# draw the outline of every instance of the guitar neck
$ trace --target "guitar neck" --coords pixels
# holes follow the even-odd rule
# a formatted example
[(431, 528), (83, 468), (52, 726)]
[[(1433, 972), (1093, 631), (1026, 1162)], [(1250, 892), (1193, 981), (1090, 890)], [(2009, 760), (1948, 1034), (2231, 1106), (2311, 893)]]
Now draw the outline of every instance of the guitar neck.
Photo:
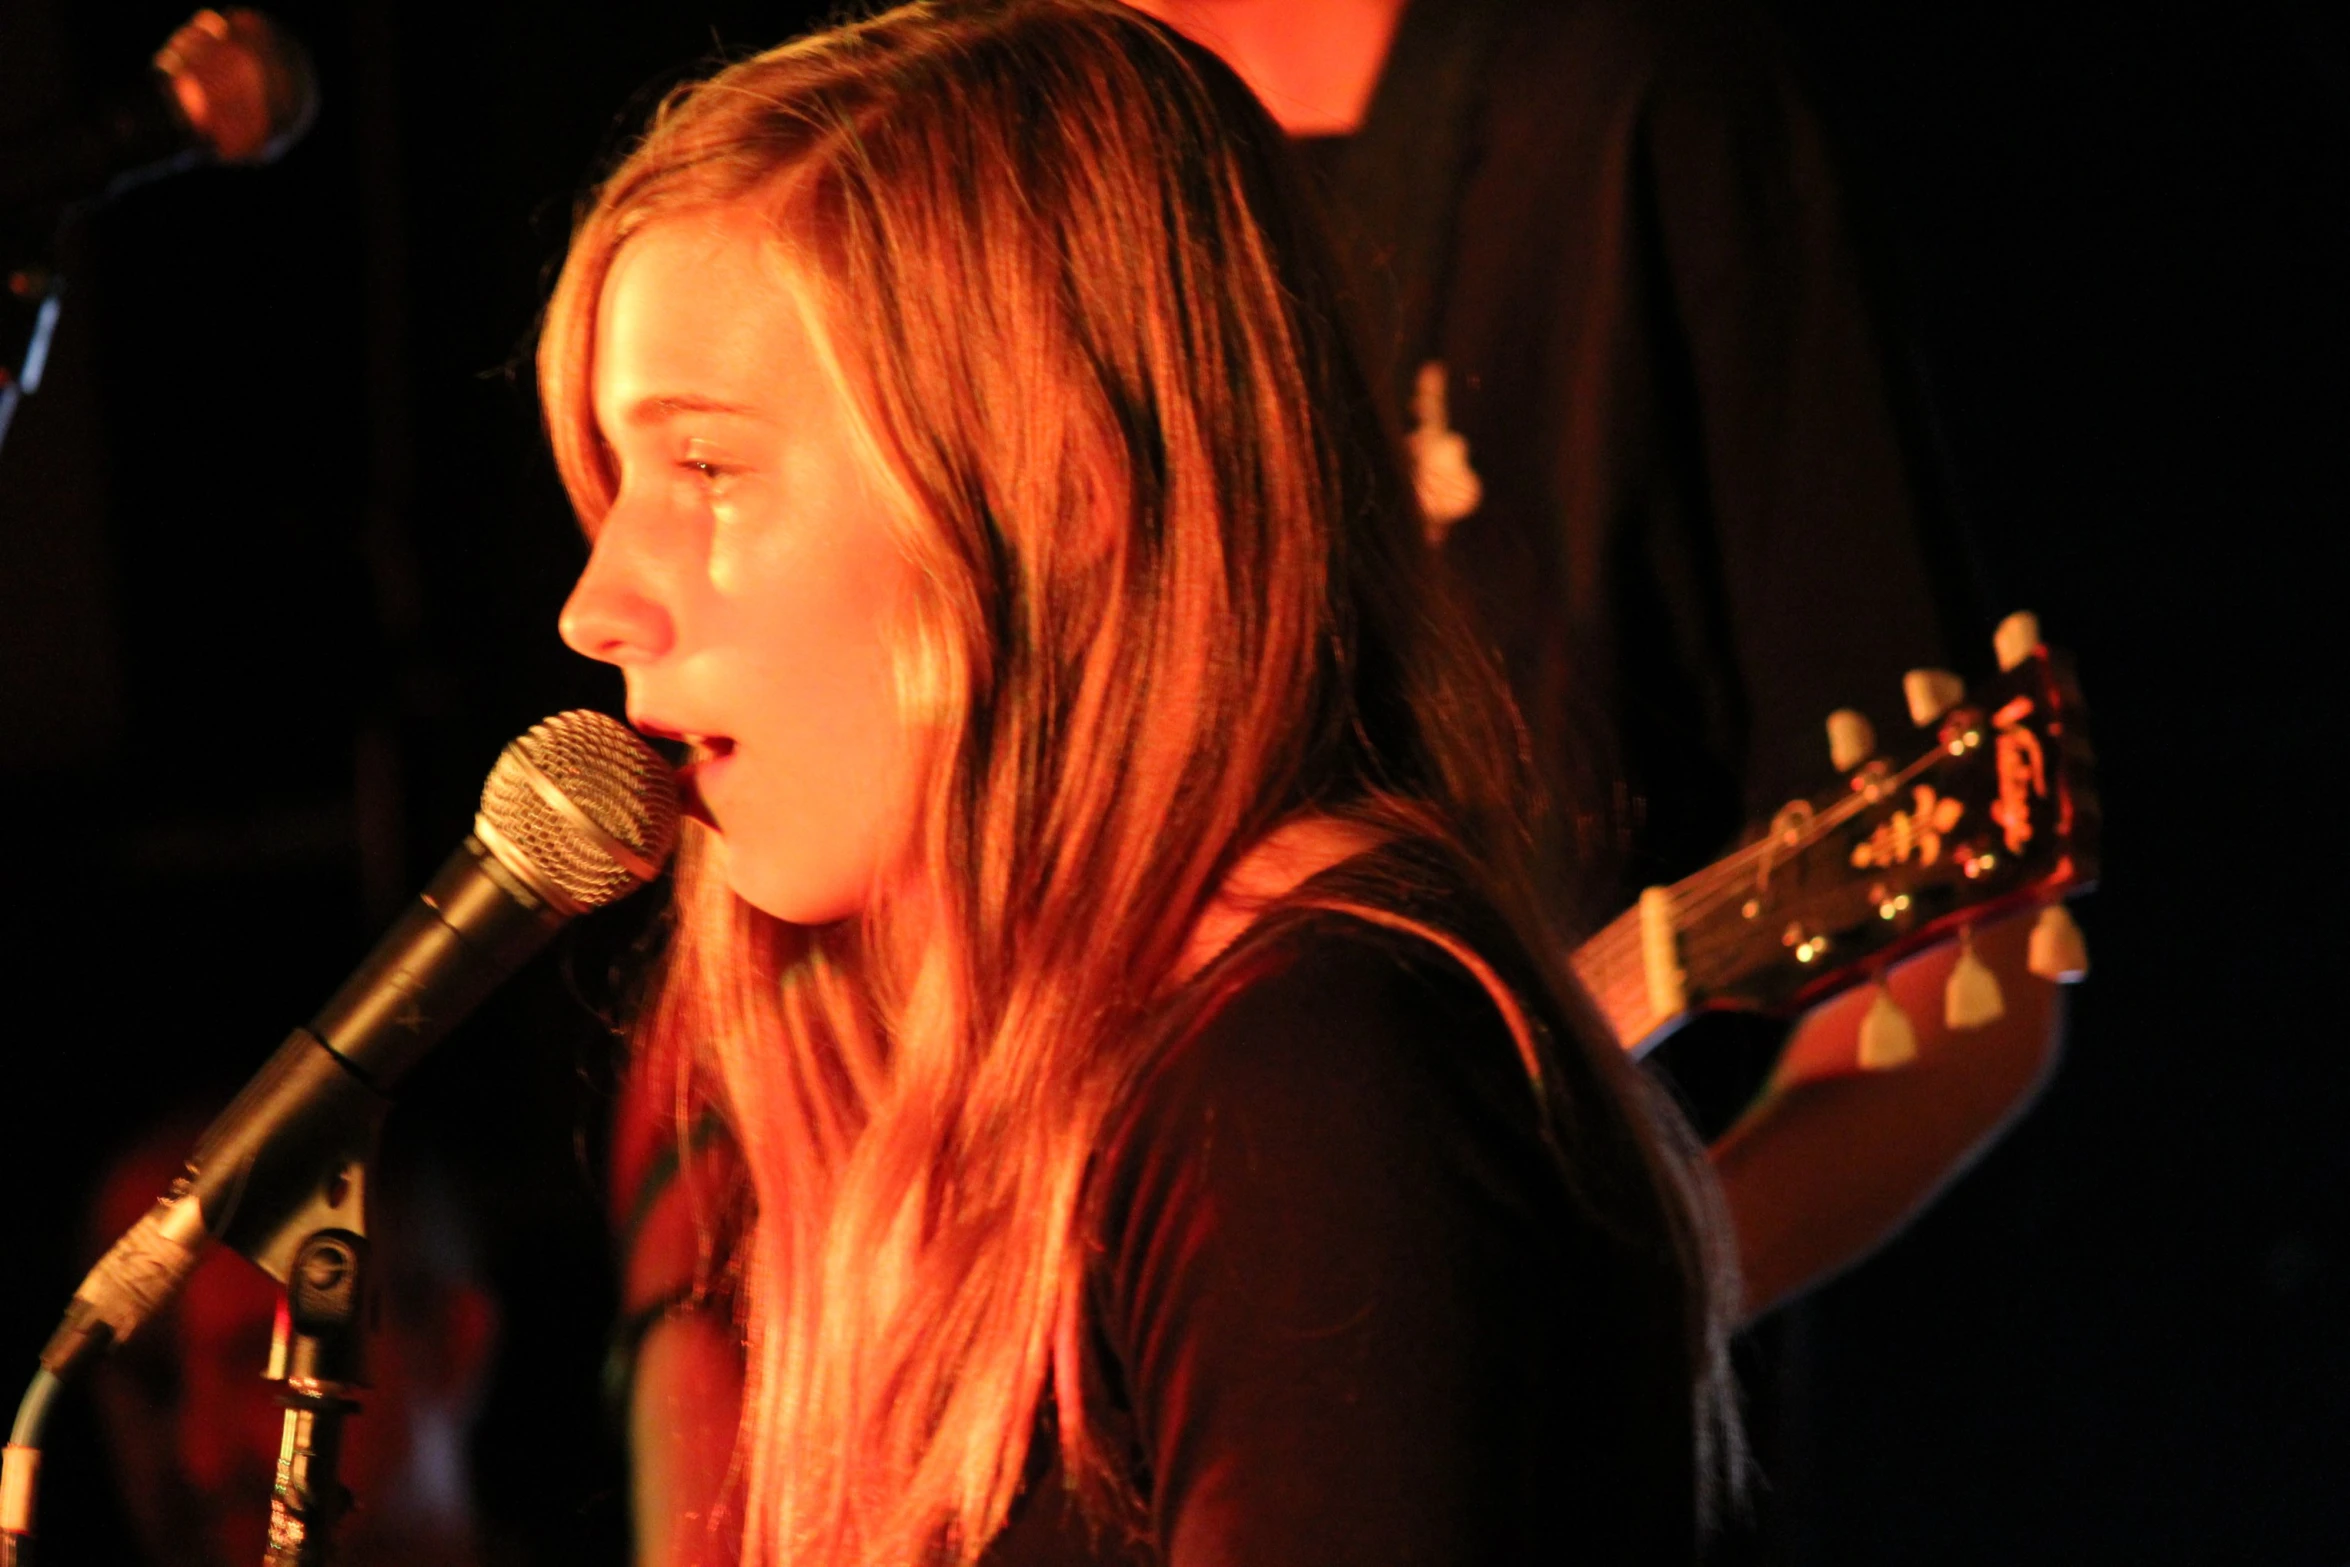
[[(1643, 922), (1654, 928), (1657, 906), (1653, 893), (1643, 904), (1627, 910), (1582, 943), (1570, 956), (1573, 970), (1622, 1047), (1639, 1054), (1688, 1012), (1686, 1000), (1668, 992), (1665, 986), (1652, 984), (1649, 950), (1654, 939), (1644, 940)], [(1669, 897), (1672, 889), (1659, 889)]]

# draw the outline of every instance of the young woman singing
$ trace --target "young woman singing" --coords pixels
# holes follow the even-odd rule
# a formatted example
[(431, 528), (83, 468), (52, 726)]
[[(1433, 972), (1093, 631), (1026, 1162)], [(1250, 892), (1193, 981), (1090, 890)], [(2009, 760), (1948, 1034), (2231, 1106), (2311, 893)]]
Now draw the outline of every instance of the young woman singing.
[(713, 1125), (745, 1188), (738, 1229), (709, 1201), (732, 1313), (698, 1294), (648, 1323), (634, 1399), (643, 1555), (779, 1563), (1490, 1563), (1687, 1560), (1729, 1435), (1720, 1347), (1728, 1288), (1703, 1168), (1574, 995), (1530, 888), (1519, 738), (1495, 674), (1441, 597), (1390, 433), (1350, 356), (1315, 242), (1295, 226), (1276, 133), (1226, 70), (1155, 23), (1085, 0), (910, 7), (748, 60), (674, 96), (583, 217), (550, 307), (539, 362), (551, 441), (593, 552), (562, 619), (570, 644), (625, 671), (632, 721), (695, 747), (672, 939), (638, 1031), (641, 1070), (683, 1136)]

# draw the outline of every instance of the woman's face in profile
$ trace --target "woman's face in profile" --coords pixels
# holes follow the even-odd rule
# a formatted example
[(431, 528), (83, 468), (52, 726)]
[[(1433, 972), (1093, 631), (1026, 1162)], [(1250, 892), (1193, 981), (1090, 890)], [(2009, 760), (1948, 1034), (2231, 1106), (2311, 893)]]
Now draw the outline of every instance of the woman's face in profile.
[(856, 441), (844, 391), (820, 360), (767, 220), (741, 208), (662, 219), (630, 238), (615, 257), (599, 304), (592, 372), (593, 413), (618, 479), (612, 507), (592, 528), (592, 556), (560, 618), (571, 647), (624, 670), (630, 719), (644, 731), (696, 741), (689, 793), (725, 842), (719, 861), (737, 895), (778, 919), (815, 925), (856, 914), (903, 843), (910, 815), (909, 748), (896, 694), (888, 631), (904, 613), (915, 577), (888, 521), (888, 486)]

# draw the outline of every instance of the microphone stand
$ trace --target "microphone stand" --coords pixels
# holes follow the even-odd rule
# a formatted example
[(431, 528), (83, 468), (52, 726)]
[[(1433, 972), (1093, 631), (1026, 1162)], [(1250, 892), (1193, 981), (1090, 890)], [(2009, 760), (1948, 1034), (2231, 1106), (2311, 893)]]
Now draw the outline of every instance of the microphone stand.
[(347, 1227), (317, 1229), (300, 1243), (288, 1278), (286, 1302), (278, 1320), (267, 1378), (278, 1385), (278, 1400), (284, 1407), (281, 1445), (275, 1475), (265, 1567), (325, 1567), (333, 1558), (333, 1533), (353, 1500), (339, 1478), (343, 1420), (361, 1408), (355, 1394), (365, 1386), (363, 1358), (368, 1278), (368, 1247), (364, 1236)]
[[(323, 1567), (330, 1559), (333, 1529), (351, 1503), (337, 1476), (343, 1420), (358, 1408), (367, 1295), (369, 1181), (390, 1100), (308, 1029), (297, 1029), (200, 1142), (185, 1173), (83, 1283), (99, 1299), (138, 1307), (133, 1325), (177, 1291), (196, 1265), (191, 1246), (218, 1244), (242, 1255), (287, 1289), (267, 1373), (287, 1410), (273, 1494), (268, 1567)], [(77, 1293), (26, 1392), (0, 1464), (0, 1567), (20, 1567), (28, 1559), (44, 1427), (57, 1392), (114, 1341), (106, 1309)], [(203, 1231), (200, 1203), (216, 1203), (216, 1234)], [(412, 994), (400, 992), (410, 1013), (423, 1017)]]
[[(344, 1419), (360, 1410), (371, 1286), (364, 1197), (367, 1164), (354, 1160), (328, 1179), (321, 1200), (338, 1217), (311, 1230), (293, 1247), (265, 1380), (275, 1383), (284, 1412), (264, 1567), (329, 1567), (335, 1530), (353, 1503), (339, 1476)], [(56, 1396), (84, 1358), (38, 1371), (19, 1410), (0, 1471), (0, 1567), (28, 1567), (42, 1435)], [(283, 1257), (282, 1241), (267, 1254)]]
[(12, 320), (8, 340), (10, 351), (0, 361), (0, 448), (4, 445), (19, 402), (39, 389), (46, 367), (49, 350), (61, 308), (64, 280), (57, 267), (35, 261), (10, 267), (3, 281), (10, 316), (29, 310), (30, 322), (23, 326), (21, 345), (17, 340), (17, 322)]

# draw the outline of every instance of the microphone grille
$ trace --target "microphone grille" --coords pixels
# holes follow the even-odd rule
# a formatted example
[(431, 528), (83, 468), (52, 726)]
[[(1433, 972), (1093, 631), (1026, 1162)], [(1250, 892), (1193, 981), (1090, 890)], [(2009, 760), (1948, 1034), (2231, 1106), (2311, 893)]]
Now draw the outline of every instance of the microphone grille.
[(604, 713), (577, 709), (546, 719), (509, 744), (491, 771), (481, 796), (480, 823), (528, 864), (510, 867), (584, 912), (611, 903), (657, 876), (675, 847), (679, 812), (674, 778), (668, 764), (636, 733)]
[(201, 9), (167, 40), (153, 59), (195, 136), (225, 163), (263, 163), (275, 160), (306, 133), (318, 113), (316, 68), (302, 44), (262, 13), (242, 8), (222, 10)]

